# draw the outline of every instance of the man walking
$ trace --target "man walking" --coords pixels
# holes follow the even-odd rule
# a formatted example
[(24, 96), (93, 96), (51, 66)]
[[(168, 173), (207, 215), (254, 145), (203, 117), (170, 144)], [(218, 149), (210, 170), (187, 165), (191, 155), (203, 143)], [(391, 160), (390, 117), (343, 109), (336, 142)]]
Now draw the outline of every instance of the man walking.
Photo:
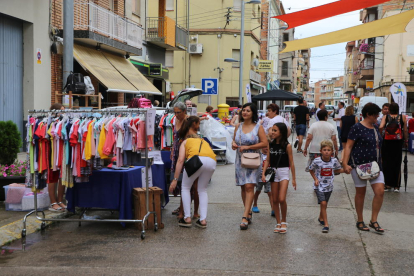
[[(320, 104), (319, 102), (319, 107), (316, 112), (315, 115), (316, 122), (317, 121), (319, 121), (319, 119), (317, 115), (319, 111), (324, 110), (326, 110), (325, 103), (323, 100)], [(334, 112), (332, 111), (327, 111), (328, 115), (328, 116), (332, 114)]]
[(299, 105), (293, 109), (293, 118), (296, 124), (296, 131), (298, 139), (298, 146), (297, 153), (303, 153), (302, 148), (303, 138), (305, 135), (307, 126), (309, 126), (309, 110), (305, 104), (305, 103), (302, 97), (298, 101)]
[(384, 115), (385, 116), (389, 114), (389, 108), (390, 104), (388, 103), (384, 103), (386, 104), (383, 104), (381, 113), (377, 120), (378, 127), (380, 124), (381, 126), (381, 122)]
[[(339, 102), (338, 105), (338, 113), (337, 117), (332, 120), (336, 121), (337, 131), (338, 134), (337, 137), (341, 137), (341, 131), (340, 124), (342, 116), (346, 115), (345, 114), (345, 106), (344, 102)], [(340, 145), (339, 151), (342, 151), (343, 147), (341, 142)]]
[(320, 110), (317, 114), (319, 121), (312, 124), (308, 131), (306, 142), (303, 153), (306, 158), (308, 151), (309, 146), (309, 158), (308, 163), (305, 169), (306, 172), (309, 172), (309, 167), (312, 163), (315, 158), (321, 157), (320, 147), (322, 140), (330, 140), (333, 142), (336, 154), (338, 151), (338, 144), (336, 136), (336, 131), (334, 127), (331, 123), (327, 122), (328, 118), (328, 112), (325, 110)]

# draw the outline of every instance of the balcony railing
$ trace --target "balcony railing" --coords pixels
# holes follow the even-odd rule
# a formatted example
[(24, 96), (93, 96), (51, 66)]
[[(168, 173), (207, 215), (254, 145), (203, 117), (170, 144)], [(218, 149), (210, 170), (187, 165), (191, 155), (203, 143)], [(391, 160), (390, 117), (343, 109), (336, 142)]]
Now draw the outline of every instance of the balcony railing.
[(175, 21), (168, 17), (151, 17), (147, 19), (146, 40), (162, 47), (168, 46), (165, 48), (172, 47), (178, 47), (186, 50), (188, 46), (188, 35), (187, 30), (177, 25)]
[[(142, 46), (144, 31), (142, 27), (136, 23), (124, 17), (118, 15), (113, 12), (102, 7), (92, 2), (85, 0), (75, 0), (74, 7), (74, 30), (88, 30), (105, 36), (109, 38), (114, 39), (136, 48), (142, 48)], [(63, 0), (62, 1), (62, 7), (63, 5)]]

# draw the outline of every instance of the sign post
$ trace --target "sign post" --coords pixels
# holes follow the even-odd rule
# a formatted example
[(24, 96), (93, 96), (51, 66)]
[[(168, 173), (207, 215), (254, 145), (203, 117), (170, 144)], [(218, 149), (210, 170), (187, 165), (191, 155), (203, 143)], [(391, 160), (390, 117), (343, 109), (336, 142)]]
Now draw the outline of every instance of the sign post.
[(208, 95), (209, 97), (209, 105), (211, 105), (211, 95), (216, 95), (217, 97), (217, 105), (219, 104), (218, 101), (219, 101), (218, 96), (218, 79), (216, 78), (203, 78), (201, 82), (202, 82), (202, 85), (203, 95)]

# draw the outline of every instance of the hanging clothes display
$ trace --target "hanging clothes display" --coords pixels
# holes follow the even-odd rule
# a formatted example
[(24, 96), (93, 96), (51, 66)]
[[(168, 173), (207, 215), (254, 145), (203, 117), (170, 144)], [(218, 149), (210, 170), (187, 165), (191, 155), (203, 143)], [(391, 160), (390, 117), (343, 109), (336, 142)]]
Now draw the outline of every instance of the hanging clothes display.
[[(59, 114), (32, 113), (28, 118), (26, 139), (28, 158), (30, 169), (26, 178), (26, 185), (34, 190), (45, 188), (47, 183), (56, 183), (61, 179), (63, 185), (70, 188), (77, 182), (87, 182), (94, 169), (102, 169), (104, 159), (116, 158), (118, 167), (130, 165), (140, 159), (141, 151), (145, 150), (147, 145), (149, 150), (154, 150), (154, 139), (161, 142), (161, 132), (158, 127), (161, 115), (156, 125), (157, 134), (146, 137), (145, 132), (146, 123), (144, 114), (132, 115), (131, 111), (115, 112), (102, 111), (103, 115), (96, 113), (91, 116), (84, 116), (80, 113), (62, 110)], [(116, 112), (122, 115), (112, 114)], [(31, 178), (36, 177), (35, 181)]]

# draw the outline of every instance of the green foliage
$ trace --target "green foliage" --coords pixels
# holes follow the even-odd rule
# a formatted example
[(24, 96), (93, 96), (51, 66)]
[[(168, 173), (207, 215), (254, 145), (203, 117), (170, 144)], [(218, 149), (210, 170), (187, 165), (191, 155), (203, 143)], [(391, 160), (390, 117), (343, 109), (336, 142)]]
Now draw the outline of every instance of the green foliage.
[(22, 145), (21, 137), (16, 124), (11, 121), (0, 121), (0, 164), (7, 165), (13, 164), (15, 161)]

